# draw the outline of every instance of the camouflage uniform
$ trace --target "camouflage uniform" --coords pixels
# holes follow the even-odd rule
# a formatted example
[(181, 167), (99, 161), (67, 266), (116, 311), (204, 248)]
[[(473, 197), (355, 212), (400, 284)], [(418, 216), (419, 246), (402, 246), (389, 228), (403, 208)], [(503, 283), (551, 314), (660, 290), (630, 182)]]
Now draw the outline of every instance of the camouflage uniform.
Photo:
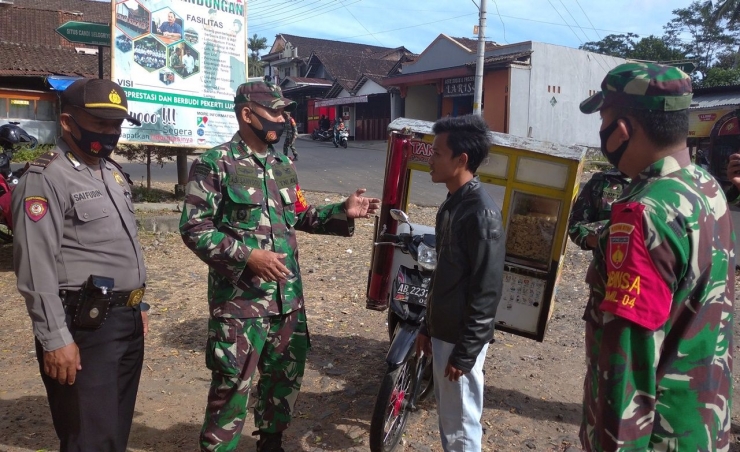
[[(258, 398), (255, 408), (255, 423), (259, 431), (272, 433), (281, 432), (287, 428), (301, 383), (309, 344), (295, 229), (307, 232), (351, 236), (354, 231), (354, 220), (348, 219), (341, 203), (321, 207), (307, 206), (297, 186), (297, 178), (293, 164), (269, 146), (267, 156), (257, 155), (243, 142), (237, 132), (231, 140), (204, 153), (191, 167), (180, 228), (184, 243), (209, 265), (208, 294), (210, 313), (206, 365), (213, 372), (205, 418), (201, 434), (201, 450), (231, 451), (236, 448), (246, 415), (251, 379), (255, 369), (259, 369)], [(272, 282), (259, 279), (246, 264), (253, 248), (287, 254), (284, 264), (292, 273), (285, 282)], [(284, 106), (275, 103), (273, 108)]]
[(298, 154), (295, 147), (295, 140), (297, 136), (297, 126), (295, 121), (293, 117), (288, 115), (286, 118), (286, 136), (284, 140), (283, 149), (283, 153), (286, 157), (288, 154), (288, 150), (291, 149), (294, 158), (297, 158)]
[(613, 169), (608, 171), (595, 173), (582, 189), (574, 204), (569, 218), (568, 231), (571, 240), (583, 250), (590, 249), (585, 240), (590, 234), (597, 233), (607, 223), (610, 216), (612, 203), (619, 199), (625, 187), (629, 184), (630, 180), (617, 170)]
[[(601, 236), (586, 278), (592, 290), (585, 313), (587, 370), (584, 386), (584, 410), (580, 436), (583, 447), (588, 451), (645, 450), (689, 451), (728, 450), (730, 444), (732, 385), (734, 275), (734, 237), (727, 202), (717, 182), (705, 170), (692, 164), (688, 152), (677, 152), (646, 167), (612, 206), (611, 219)], [(676, 69), (650, 64), (631, 64), (618, 66), (608, 74), (602, 86), (601, 99), (589, 99), (580, 105), (583, 112), (597, 111), (615, 92), (639, 108), (668, 111), (687, 109), (690, 102), (690, 78)]]

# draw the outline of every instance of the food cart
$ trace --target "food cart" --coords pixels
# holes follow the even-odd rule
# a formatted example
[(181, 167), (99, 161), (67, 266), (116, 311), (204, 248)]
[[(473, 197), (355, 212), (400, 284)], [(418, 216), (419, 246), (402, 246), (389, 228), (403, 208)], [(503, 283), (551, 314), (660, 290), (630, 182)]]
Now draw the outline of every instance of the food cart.
[[(514, 334), (542, 341), (554, 307), (554, 299), (567, 241), (567, 222), (573, 201), (578, 191), (585, 148), (574, 146), (566, 146), (494, 132), (490, 132), (491, 145), (488, 158), (483, 161), (477, 172), (481, 182), (502, 187), (504, 192), (501, 208), (506, 234), (506, 256), (502, 295), (496, 317), (496, 328)], [(398, 224), (390, 215), (390, 208), (407, 211), (413, 174), (428, 178), (428, 160), (432, 153), (432, 122), (399, 118), (390, 123), (381, 213), (375, 223), (375, 240), (382, 232), (395, 233), (402, 232)], [(372, 254), (367, 289), (367, 309), (387, 310), (392, 280), (403, 256), (391, 247), (375, 247)], [(415, 226), (414, 230), (433, 230), (434, 225)]]

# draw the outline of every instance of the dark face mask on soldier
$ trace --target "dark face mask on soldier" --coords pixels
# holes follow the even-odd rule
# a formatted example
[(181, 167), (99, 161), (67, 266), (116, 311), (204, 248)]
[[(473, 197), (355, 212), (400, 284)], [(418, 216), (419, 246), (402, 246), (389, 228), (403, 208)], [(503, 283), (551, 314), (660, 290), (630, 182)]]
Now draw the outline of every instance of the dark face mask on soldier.
[(618, 165), (629, 144), (629, 139), (625, 140), (618, 148), (611, 152), (607, 152), (607, 142), (609, 138), (618, 127), (618, 122), (620, 119), (624, 121), (628, 130), (628, 133), (632, 134), (632, 129), (630, 121), (625, 117), (621, 117), (616, 119), (608, 126), (599, 132), (601, 145), (601, 152), (610, 163), (617, 169), (619, 169)]
[(267, 144), (274, 144), (278, 142), (285, 129), (285, 122), (278, 122), (269, 120), (251, 110), (251, 114), (258, 118), (262, 125), (262, 129), (256, 129), (251, 122), (247, 123), (259, 140)]
[(70, 134), (73, 141), (83, 153), (92, 157), (105, 158), (111, 154), (115, 148), (120, 137), (120, 134), (109, 134), (94, 132), (84, 128), (70, 115), (70, 119), (74, 122), (78, 129), (80, 134), (80, 139), (76, 138), (74, 134)]

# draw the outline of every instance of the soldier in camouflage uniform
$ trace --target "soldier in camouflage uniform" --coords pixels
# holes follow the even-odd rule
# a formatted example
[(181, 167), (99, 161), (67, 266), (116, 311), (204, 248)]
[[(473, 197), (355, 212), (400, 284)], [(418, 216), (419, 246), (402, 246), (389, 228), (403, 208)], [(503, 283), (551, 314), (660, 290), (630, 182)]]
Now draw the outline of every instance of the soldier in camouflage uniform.
[(298, 159), (298, 154), (295, 147), (295, 142), (297, 135), (297, 126), (295, 121), (292, 117), (290, 112), (286, 111), (283, 114), (285, 119), (286, 131), (286, 136), (284, 142), (283, 149), (283, 153), (287, 158), (289, 148), (292, 152), (294, 161)]
[(260, 438), (257, 444), (257, 451), (281, 451), (282, 432), (288, 427), (293, 407), (301, 385), (309, 343), (296, 238), (296, 229), (313, 233), (352, 236), (354, 229), (354, 218), (366, 218), (376, 213), (380, 200), (361, 196), (365, 189), (359, 189), (344, 202), (320, 207), (308, 206), (297, 186), (297, 178), (292, 161), (276, 153), (272, 145), (278, 142), (284, 128), (283, 110), (295, 108), (295, 103), (283, 97), (278, 86), (260, 81), (242, 84), (238, 89), (235, 101), (239, 130), (230, 141), (205, 152), (191, 167), (180, 227), (184, 243), (209, 265), (208, 294), (210, 315), (205, 365), (212, 371), (212, 379), (200, 442), (201, 451), (235, 451), (245, 421), (251, 379), (256, 369), (260, 372), (255, 409), (255, 422)]
[(615, 168), (607, 171), (595, 173), (582, 189), (575, 202), (569, 218), (568, 231), (571, 240), (583, 250), (592, 250), (596, 247), (598, 234), (610, 218), (611, 206), (621, 195), (625, 187), (630, 183), (630, 179), (626, 177)]
[(584, 412), (579, 438), (587, 451), (717, 451), (730, 449), (731, 426), (734, 277), (734, 237), (727, 202), (716, 180), (702, 168), (692, 165), (686, 143), (692, 80), (677, 68), (645, 63), (626, 63), (610, 71), (602, 83), (602, 90), (580, 104), (581, 112), (601, 112), (601, 150), (613, 165), (632, 178), (632, 183), (612, 206), (611, 219), (603, 231), (586, 277), (592, 291), (585, 311), (587, 371), (584, 386)]

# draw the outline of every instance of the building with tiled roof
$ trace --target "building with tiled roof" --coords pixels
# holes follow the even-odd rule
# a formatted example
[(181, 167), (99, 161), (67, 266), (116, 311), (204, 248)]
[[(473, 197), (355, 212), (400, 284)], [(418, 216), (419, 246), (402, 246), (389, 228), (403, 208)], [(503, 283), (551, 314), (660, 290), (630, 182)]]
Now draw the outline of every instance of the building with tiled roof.
[[(21, 126), (38, 137), (42, 143), (52, 143), (57, 133), (57, 95), (52, 86), (58, 77), (99, 77), (99, 65), (98, 48), (68, 42), (54, 30), (68, 21), (83, 21), (110, 24), (112, 11), (110, 2), (86, 0), (13, 0), (0, 3), (0, 124), (10, 120), (19, 121)], [(103, 53), (103, 76), (109, 77), (110, 57), (109, 48), (105, 47)]]
[[(296, 36), (285, 34), (278, 34), (268, 53), (260, 58), (266, 74), (282, 87), (285, 94), (298, 103), (295, 116), (301, 132), (309, 132), (318, 126), (318, 120), (323, 114), (333, 120), (339, 115), (343, 116), (352, 136), (356, 139), (382, 139), (385, 134), (385, 125), (390, 122), (392, 112), (391, 103), (392, 91), (371, 79), (364, 78), (365, 82), (358, 84), (365, 74), (373, 74), (378, 79), (391, 74), (398, 69), (400, 61), (407, 61), (415, 55), (403, 47), (394, 48)], [(326, 80), (328, 84), (313, 84), (300, 82), (302, 78)], [(356, 86), (364, 88), (363, 94), (357, 95)]]

